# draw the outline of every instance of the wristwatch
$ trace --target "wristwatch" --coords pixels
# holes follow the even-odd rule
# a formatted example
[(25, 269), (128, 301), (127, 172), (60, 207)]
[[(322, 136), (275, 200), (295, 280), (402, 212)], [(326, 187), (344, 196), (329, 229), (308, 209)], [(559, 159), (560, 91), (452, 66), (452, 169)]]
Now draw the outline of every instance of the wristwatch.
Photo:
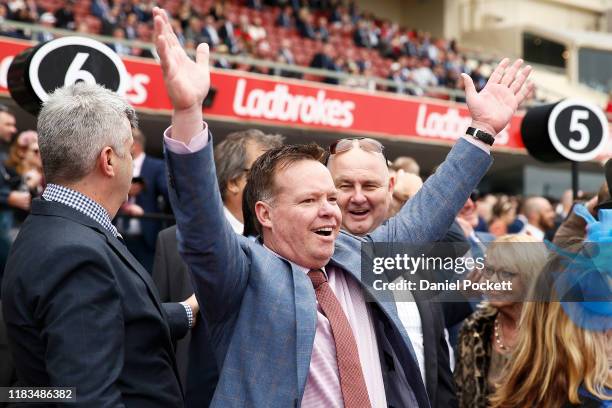
[(495, 138), (490, 134), (474, 127), (468, 127), (466, 134), (471, 136), (478, 140), (479, 140), (486, 144), (490, 146), (492, 146), (495, 140)]

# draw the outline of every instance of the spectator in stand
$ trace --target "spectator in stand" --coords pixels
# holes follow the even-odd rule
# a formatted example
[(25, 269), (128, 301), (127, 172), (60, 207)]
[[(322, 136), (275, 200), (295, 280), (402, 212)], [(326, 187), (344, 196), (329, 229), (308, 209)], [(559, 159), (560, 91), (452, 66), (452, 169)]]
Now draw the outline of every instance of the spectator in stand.
[(257, 43), (267, 38), (267, 33), (265, 29), (262, 25), (262, 20), (259, 16), (253, 19), (253, 23), (248, 25), (247, 33), (251, 41)]
[(203, 27), (202, 20), (196, 16), (191, 16), (188, 21), (188, 25), (184, 32), (184, 36), (186, 41), (190, 41), (190, 42), (198, 44), (204, 42), (203, 31)]
[(242, 51), (244, 49), (240, 45), (235, 33), (235, 27), (236, 15), (233, 13), (227, 12), (224, 17), (220, 21), (219, 28), (218, 32), (223, 42), (228, 48), (230, 54), (236, 54)]
[(329, 40), (328, 21), (326, 17), (322, 16), (320, 16), (317, 21), (317, 26), (315, 30), (315, 35), (316, 39), (322, 41), (322, 42), (326, 42)]
[(281, 61), (286, 64), (295, 65), (295, 58), (291, 49), (291, 40), (287, 38), (283, 38), (281, 41), (280, 46), (278, 53)]
[(124, 28), (126, 33), (126, 37), (131, 40), (133, 40), (137, 38), (137, 30), (138, 22), (139, 22), (137, 14), (133, 13), (131, 13), (127, 15), (124, 25)]
[(393, 62), (390, 67), (390, 71), (388, 79), (395, 83), (395, 88), (389, 89), (394, 92), (402, 94), (406, 92), (406, 83), (408, 78), (406, 74), (407, 70), (403, 68), (399, 62)]
[(512, 293), (490, 292), (484, 294), (487, 299), (464, 323), (460, 333), (457, 365), (454, 371), (460, 408), (487, 408), (489, 404), (488, 398), (494, 393), (496, 383), (508, 381), (508, 376), (504, 374), (503, 368), (511, 359), (513, 351), (517, 351), (517, 344), (520, 331), (519, 321), (527, 291), (537, 278), (547, 259), (547, 247), (535, 238), (525, 235), (508, 235), (497, 238), (486, 250), (485, 268), (482, 272), (481, 281), (485, 280), (497, 282), (512, 281)]
[(216, 59), (214, 64), (215, 68), (226, 69), (233, 69), (233, 65), (223, 56), (228, 55), (229, 51), (228, 47), (224, 44), (220, 44), (216, 49), (216, 53), (220, 56)]
[(221, 43), (221, 39), (218, 33), (216, 26), (216, 22), (213, 16), (209, 15), (205, 19), (205, 23), (203, 27), (201, 32), (202, 36), (202, 42), (209, 44), (210, 48), (213, 49)]
[(428, 87), (434, 87), (438, 85), (437, 79), (433, 72), (431, 68), (431, 61), (427, 59), (418, 59), (417, 65), (416, 69), (411, 71), (411, 79), (419, 89), (420, 95), (424, 94)]
[[(39, 22), (41, 26), (52, 29), (55, 28), (56, 19), (54, 15), (49, 12), (44, 12), (40, 17)], [(47, 31), (43, 31), (41, 32), (37, 32), (34, 39), (39, 42), (44, 42), (53, 40), (55, 38), (53, 34)]]
[(263, 4), (262, 0), (247, 0), (247, 6), (255, 10), (261, 11), (263, 8)]
[(508, 234), (508, 226), (516, 219), (516, 209), (507, 197), (501, 196), (493, 207), (493, 219), (489, 226), (489, 232), (497, 237)]
[[(334, 61), (334, 49), (332, 45), (328, 43), (324, 44), (320, 51), (314, 55), (312, 61), (311, 59), (310, 67), (324, 69), (332, 71), (338, 71), (338, 67)], [(325, 83), (336, 84), (338, 83), (338, 79), (330, 77), (326, 77), (324, 80)]]
[[(277, 62), (291, 65), (295, 65), (296, 61), (292, 51), (291, 50), (291, 40), (287, 38), (282, 38), (281, 42), (277, 57)], [(290, 78), (301, 78), (301, 74), (298, 72), (288, 71), (280, 69), (275, 69), (274, 75), (278, 75)]]
[(293, 27), (294, 26), (293, 17), (293, 11), (291, 6), (288, 5), (284, 7), (283, 8), (279, 14), (275, 22), (276, 26), (289, 29)]
[[(118, 55), (123, 56), (131, 55), (132, 51), (131, 47), (118, 41), (110, 44), (110, 48), (114, 50)], [(126, 38), (124, 29), (120, 27), (116, 27), (113, 31), (113, 38), (120, 40), (124, 40)]]
[[(150, 43), (151, 41), (152, 32), (149, 24), (143, 22), (139, 22), (137, 26), (137, 38), (138, 40), (146, 43)], [(144, 58), (153, 58), (153, 55), (150, 49), (146, 48), (140, 48), (134, 47), (132, 51), (134, 56), (138, 56)]]
[(360, 20), (357, 24), (357, 26), (354, 32), (353, 40), (354, 40), (356, 46), (361, 47), (370, 47), (370, 42), (368, 30), (367, 26), (367, 22), (364, 20)]
[(313, 24), (314, 18), (307, 8), (304, 8), (300, 10), (296, 24), (299, 34), (304, 38), (313, 39), (313, 40), (317, 38), (315, 28)]
[[(573, 260), (556, 254), (547, 264), (532, 289), (530, 298), (537, 301), (526, 302), (523, 310), (516, 350), (488, 406), (495, 408), (534, 407), (561, 408), (579, 407), (586, 408), (603, 408), (612, 406), (612, 316), (608, 313), (599, 313), (585, 307), (588, 302), (559, 302), (560, 294), (555, 293), (556, 281), (561, 273), (582, 273), (584, 270), (568, 271), (567, 266), (573, 264)], [(583, 246), (579, 243), (567, 247), (568, 252), (578, 252)], [(573, 313), (571, 319), (567, 312), (573, 307)], [(601, 264), (600, 268), (608, 268), (610, 264)], [(582, 233), (573, 238), (582, 239)], [(601, 305), (608, 303), (599, 301)]]
[(472, 78), (475, 85), (478, 90), (483, 88), (485, 85), (487, 80), (483, 74), (482, 75), (483, 65), (479, 64), (471, 73), (470, 75)]
[(543, 197), (530, 197), (525, 201), (524, 208), (524, 213), (528, 223), (524, 227), (522, 233), (532, 236), (540, 240), (543, 240), (547, 231), (553, 229), (555, 226), (555, 213), (553, 207), (547, 199)]
[(185, 38), (182, 26), (181, 21), (177, 19), (171, 19), (171, 24), (174, 30), (177, 35), (177, 38), (180, 44), (183, 45), (185, 44)]

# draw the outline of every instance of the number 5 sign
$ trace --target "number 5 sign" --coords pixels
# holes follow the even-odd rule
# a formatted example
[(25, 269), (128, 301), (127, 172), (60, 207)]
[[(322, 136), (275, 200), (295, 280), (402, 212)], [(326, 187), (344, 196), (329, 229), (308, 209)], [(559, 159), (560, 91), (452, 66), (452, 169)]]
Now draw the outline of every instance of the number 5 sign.
[(554, 106), (548, 121), (548, 132), (551, 142), (558, 152), (566, 158), (573, 161), (587, 161), (596, 158), (605, 146), (608, 138), (608, 125), (606, 117), (600, 108), (588, 102), (567, 99)]
[(521, 132), (525, 146), (531, 155), (540, 160), (548, 162), (563, 160), (578, 162), (593, 160), (606, 148), (609, 135), (609, 129), (607, 121), (602, 109), (591, 103), (574, 99), (566, 99), (555, 104), (539, 106), (531, 109), (527, 112), (521, 125)]
[(97, 83), (111, 90), (123, 95), (127, 89), (129, 80), (127, 71), (119, 56), (110, 48), (104, 44), (89, 38), (73, 36), (61, 38), (44, 43), (29, 49), (16, 56), (8, 71), (8, 84), (11, 95), (24, 109), (36, 115), (40, 109), (41, 105), (55, 89), (81, 81), (89, 83)]

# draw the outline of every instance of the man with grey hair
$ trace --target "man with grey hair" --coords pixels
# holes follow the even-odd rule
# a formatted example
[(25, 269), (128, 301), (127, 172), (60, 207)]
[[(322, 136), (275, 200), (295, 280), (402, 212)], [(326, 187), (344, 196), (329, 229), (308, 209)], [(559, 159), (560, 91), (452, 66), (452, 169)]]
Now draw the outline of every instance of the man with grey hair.
[(47, 185), (42, 198), (33, 201), (31, 213), (17, 237), (8, 260), (3, 283), (3, 313), (20, 386), (74, 387), (73, 396), (79, 406), (182, 407), (183, 398), (175, 362), (172, 341), (185, 335), (193, 321), (190, 316), (198, 307), (186, 304), (161, 304), (149, 275), (127, 250), (111, 221), (127, 196), (132, 177), (132, 129), (138, 124), (134, 110), (123, 98), (97, 85), (79, 83), (55, 91), (44, 104), (38, 118), (39, 144)]
[[(224, 214), (232, 228), (238, 234), (243, 234), (244, 220), (242, 209), (243, 194), (248, 173), (253, 162), (267, 150), (281, 146), (284, 138), (280, 135), (266, 134), (256, 128), (247, 130), (230, 133), (214, 150), (214, 159), (217, 172), (217, 179), (224, 206)], [(188, 407), (204, 407), (210, 405), (217, 382), (218, 372), (209, 338), (209, 333), (203, 321), (190, 333), (177, 343), (176, 350), (177, 365), (185, 391), (185, 400)], [(153, 279), (159, 290), (161, 301), (171, 302), (186, 298), (194, 293), (188, 268), (179, 254), (175, 225), (160, 232), (158, 237), (153, 270)]]

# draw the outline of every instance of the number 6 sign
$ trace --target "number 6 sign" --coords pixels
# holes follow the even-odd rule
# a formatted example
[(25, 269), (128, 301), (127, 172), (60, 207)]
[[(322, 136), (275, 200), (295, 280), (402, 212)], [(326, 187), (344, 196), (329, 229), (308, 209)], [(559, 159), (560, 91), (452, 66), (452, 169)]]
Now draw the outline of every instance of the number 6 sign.
[(36, 115), (40, 109), (41, 105), (55, 89), (81, 81), (89, 83), (97, 83), (111, 90), (123, 95), (127, 89), (129, 80), (127, 71), (119, 56), (110, 48), (104, 44), (90, 38), (71, 36), (50, 41), (29, 49), (16, 56), (8, 71), (8, 80), (9, 90), (14, 100), (19, 103), (21, 107)]

